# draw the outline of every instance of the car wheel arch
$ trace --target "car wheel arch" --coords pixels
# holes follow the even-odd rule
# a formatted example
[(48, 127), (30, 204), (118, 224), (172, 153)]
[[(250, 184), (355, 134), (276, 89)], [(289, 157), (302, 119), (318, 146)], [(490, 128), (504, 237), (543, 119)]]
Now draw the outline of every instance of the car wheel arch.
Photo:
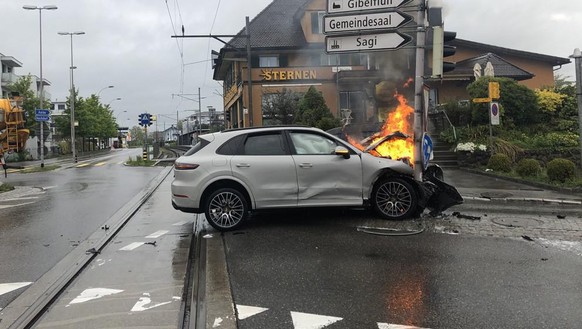
[(250, 210), (254, 209), (254, 202), (249, 193), (246, 187), (241, 183), (234, 180), (226, 179), (222, 179), (213, 182), (206, 187), (200, 199), (200, 206), (206, 204), (207, 200), (212, 193), (217, 190), (221, 188), (232, 188), (238, 191), (243, 194), (247, 201)]

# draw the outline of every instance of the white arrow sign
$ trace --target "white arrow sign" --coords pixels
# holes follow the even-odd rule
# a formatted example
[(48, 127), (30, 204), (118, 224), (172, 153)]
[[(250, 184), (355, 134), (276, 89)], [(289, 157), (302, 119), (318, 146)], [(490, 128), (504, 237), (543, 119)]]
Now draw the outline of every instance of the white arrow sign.
[(389, 32), (387, 33), (362, 34), (343, 36), (327, 36), (325, 39), (327, 53), (356, 52), (368, 52), (372, 51), (396, 49), (402, 47), (413, 39), (410, 36), (396, 32)]
[(324, 16), (324, 33), (346, 32), (350, 32), (371, 30), (392, 29), (399, 27), (413, 19), (409, 16), (397, 11), (392, 12), (375, 13), (363, 14), (359, 14), (336, 16)]
[(410, 1), (411, 0), (327, 0), (327, 13), (341, 13), (357, 11), (366, 10), (378, 10), (396, 8)]

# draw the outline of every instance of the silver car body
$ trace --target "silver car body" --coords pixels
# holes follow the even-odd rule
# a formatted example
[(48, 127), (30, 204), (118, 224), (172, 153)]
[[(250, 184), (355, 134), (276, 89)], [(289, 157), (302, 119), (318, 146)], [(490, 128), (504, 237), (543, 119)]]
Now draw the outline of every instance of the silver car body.
[[(413, 171), (409, 165), (403, 162), (374, 156), (360, 151), (348, 143), (317, 128), (301, 127), (263, 127), (225, 131), (200, 136), (201, 142), (207, 145), (191, 155), (184, 155), (177, 159), (171, 188), (173, 206), (182, 211), (198, 213), (204, 212), (204, 201), (210, 191), (218, 186), (236, 186), (244, 192), (248, 198), (250, 210), (299, 207), (350, 206), (363, 206), (370, 197), (375, 183), (381, 175), (392, 174), (412, 177)], [(253, 155), (241, 154), (220, 154), (219, 149), (234, 138), (242, 140), (253, 138), (266, 140), (279, 133), (281, 134), (283, 154), (254, 154), (264, 152), (259, 149), (247, 151)], [(338, 150), (350, 155), (339, 155)]]

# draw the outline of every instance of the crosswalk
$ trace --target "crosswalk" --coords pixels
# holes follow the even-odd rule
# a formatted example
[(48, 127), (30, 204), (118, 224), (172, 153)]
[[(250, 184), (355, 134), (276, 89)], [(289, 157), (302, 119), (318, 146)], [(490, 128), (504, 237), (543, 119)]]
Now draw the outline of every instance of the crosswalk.
[[(82, 161), (70, 167), (76, 168), (97, 167), (101, 167), (107, 165), (125, 165), (126, 161), (127, 160), (123, 160), (115, 159), (114, 160), (106, 161), (97, 161), (99, 162), (91, 161)], [(31, 166), (26, 166), (28, 167), (20, 168), (10, 168), (10, 166), (7, 170), (7, 174), (21, 173), (26, 172), (30, 170)]]

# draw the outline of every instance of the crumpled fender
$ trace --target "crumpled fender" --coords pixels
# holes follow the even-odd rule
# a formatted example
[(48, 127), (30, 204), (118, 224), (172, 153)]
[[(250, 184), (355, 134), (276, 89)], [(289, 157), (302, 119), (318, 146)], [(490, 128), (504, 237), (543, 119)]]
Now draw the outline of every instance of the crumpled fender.
[(426, 206), (431, 212), (431, 214), (437, 214), (455, 205), (462, 204), (464, 200), (455, 187), (444, 182), (444, 177), (442, 169), (437, 165), (431, 165), (424, 171), (422, 186), (425, 191), (427, 198)]

